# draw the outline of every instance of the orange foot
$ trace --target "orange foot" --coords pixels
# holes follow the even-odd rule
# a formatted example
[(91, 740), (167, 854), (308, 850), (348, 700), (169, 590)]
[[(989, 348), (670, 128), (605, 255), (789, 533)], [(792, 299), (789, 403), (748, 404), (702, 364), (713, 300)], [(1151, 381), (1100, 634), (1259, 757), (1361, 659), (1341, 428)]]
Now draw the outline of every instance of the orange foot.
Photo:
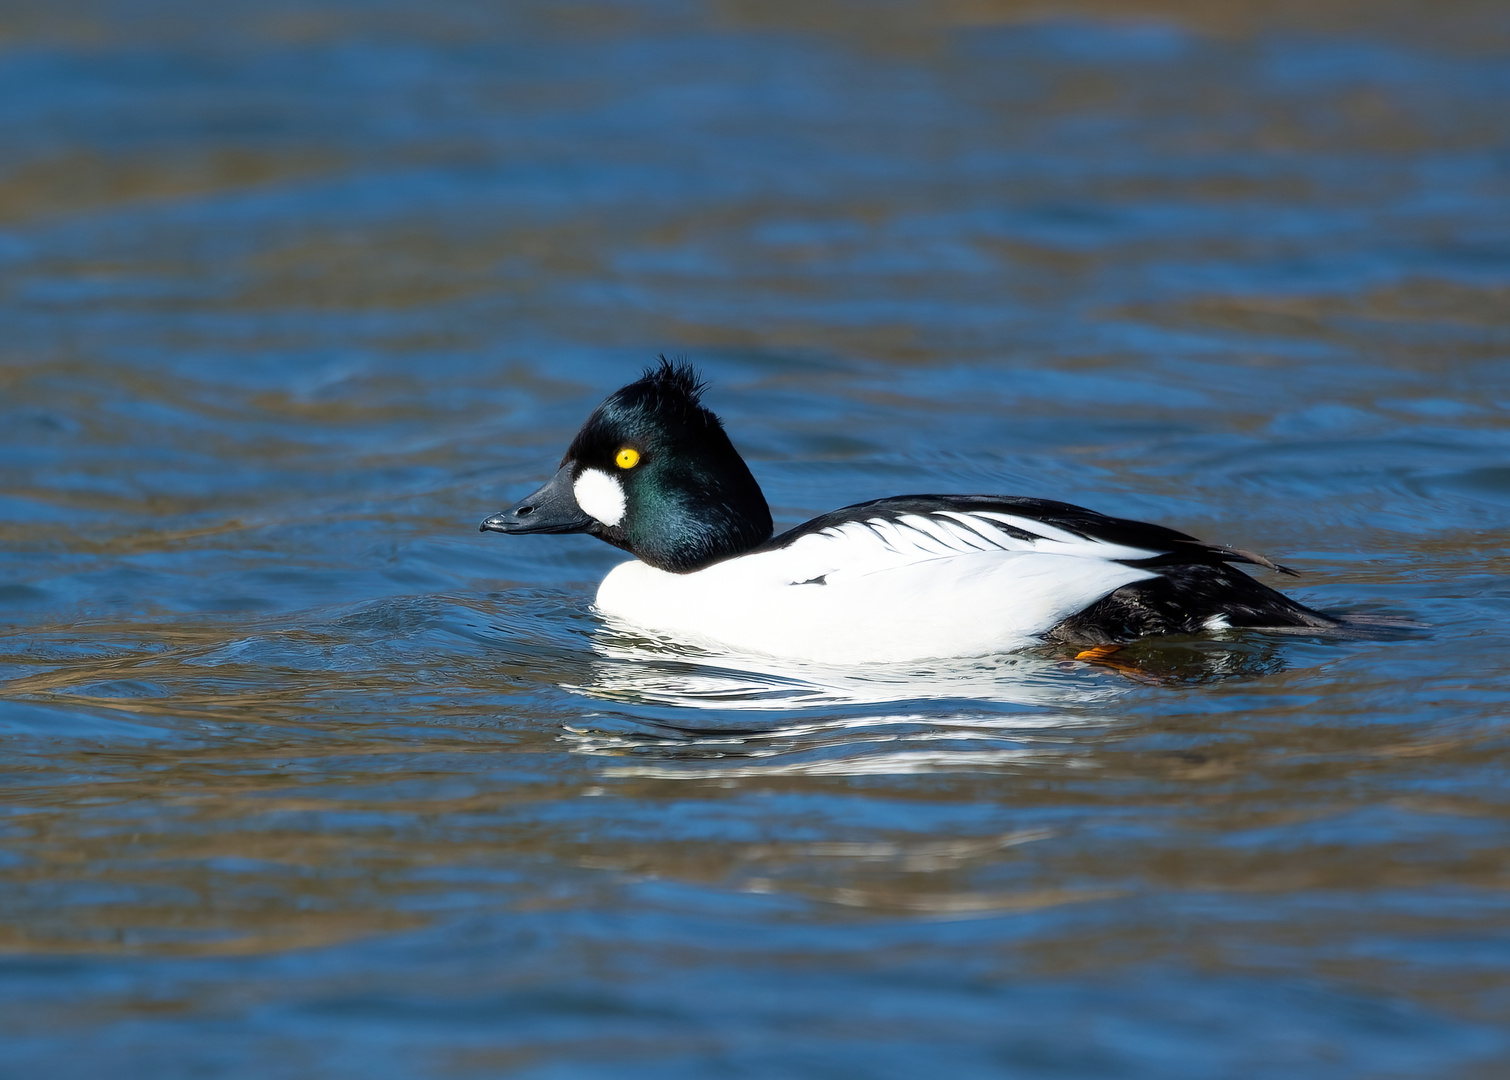
[(1134, 662), (1114, 659), (1115, 654), (1121, 651), (1125, 646), (1121, 644), (1103, 644), (1081, 651), (1075, 655), (1076, 660), (1097, 664), (1110, 669), (1127, 678), (1138, 682), (1158, 684), (1163, 681), (1156, 675), (1140, 667)]
[(1125, 647), (1120, 644), (1103, 644), (1087, 649), (1076, 654), (1075, 659), (1095, 662), (1104, 661)]

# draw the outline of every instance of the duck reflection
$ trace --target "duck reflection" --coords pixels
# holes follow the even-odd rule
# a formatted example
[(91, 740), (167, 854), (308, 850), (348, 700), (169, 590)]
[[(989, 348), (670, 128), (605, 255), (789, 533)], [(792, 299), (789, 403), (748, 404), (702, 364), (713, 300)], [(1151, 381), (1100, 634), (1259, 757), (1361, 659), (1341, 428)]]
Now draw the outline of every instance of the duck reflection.
[[(1054, 763), (1069, 764), (1076, 751), (1033, 731), (1034, 717), (941, 717), (913, 714), (830, 719), (807, 724), (785, 724), (761, 730), (701, 731), (664, 723), (642, 724), (631, 730), (615, 730), (593, 724), (568, 726), (566, 740), (577, 752), (622, 759), (603, 770), (605, 776), (662, 779), (731, 779), (786, 776), (891, 776), (942, 772), (993, 771)], [(1076, 721), (1061, 716), (1060, 730)]]
[(862, 664), (839, 666), (734, 652), (701, 652), (682, 643), (650, 638), (610, 626), (599, 630), (591, 640), (595, 656), (589, 680), (570, 688), (589, 695), (619, 702), (726, 710), (781, 710), (904, 702), (975, 701), (1045, 707), (1084, 705), (1113, 699), (1126, 690), (1125, 680), (1052, 654), (1016, 653), (905, 664)]
[(1076, 735), (1116, 722), (1115, 705), (1129, 695), (1151, 689), (1271, 675), (1286, 666), (1279, 641), (1272, 639), (1183, 639), (1138, 646), (1107, 661), (1090, 662), (1050, 650), (910, 665), (858, 665), (844, 668), (728, 653), (696, 653), (680, 645), (605, 629), (593, 638), (595, 656), (584, 682), (567, 687), (588, 696), (635, 708), (592, 715), (565, 727), (564, 740), (579, 753), (617, 758), (605, 775), (665, 779), (721, 779), (789, 775), (861, 776), (1033, 769), (1049, 764), (1072, 766), (1084, 754)]
[(1052, 648), (971, 658), (952, 658), (909, 664), (862, 664), (839, 666), (733, 652), (706, 652), (678, 642), (651, 638), (610, 625), (594, 631), (589, 678), (566, 688), (617, 702), (727, 710), (774, 710), (903, 702), (971, 701), (1053, 708), (1093, 705), (1113, 701), (1139, 685), (1193, 685), (1273, 675), (1287, 668), (1281, 637), (1266, 635), (1149, 639), (1096, 658)]

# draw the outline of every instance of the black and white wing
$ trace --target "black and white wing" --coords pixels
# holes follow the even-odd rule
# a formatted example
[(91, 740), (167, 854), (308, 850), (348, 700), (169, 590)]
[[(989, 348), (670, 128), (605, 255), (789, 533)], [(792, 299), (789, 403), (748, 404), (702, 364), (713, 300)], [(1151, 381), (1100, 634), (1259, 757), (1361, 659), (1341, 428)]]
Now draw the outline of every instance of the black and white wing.
[(786, 549), (809, 535), (869, 542), (850, 544), (850, 552), (872, 547), (879, 562), (911, 561), (986, 550), (1031, 551), (1118, 562), (1145, 569), (1179, 565), (1218, 565), (1235, 562), (1256, 565), (1289, 574), (1296, 573), (1254, 552), (1208, 544), (1181, 532), (1158, 525), (1112, 517), (1066, 503), (1023, 497), (976, 495), (910, 495), (883, 499), (830, 511), (772, 539), (756, 551)]
[(1165, 526), (1112, 517), (1066, 503), (1023, 497), (976, 495), (911, 495), (884, 499), (831, 511), (771, 540), (756, 551), (786, 551), (794, 554), (792, 584), (824, 584), (835, 573), (846, 577), (983, 552), (1068, 556), (1057, 576), (1068, 598), (1075, 595), (1080, 605), (1043, 630), (1045, 640), (1080, 644), (1124, 641), (1159, 633), (1192, 633), (1238, 626), (1315, 627), (1336, 625), (1335, 620), (1309, 609), (1229, 566), (1234, 563), (1251, 564), (1294, 576), (1295, 572), (1251, 551), (1210, 544)]

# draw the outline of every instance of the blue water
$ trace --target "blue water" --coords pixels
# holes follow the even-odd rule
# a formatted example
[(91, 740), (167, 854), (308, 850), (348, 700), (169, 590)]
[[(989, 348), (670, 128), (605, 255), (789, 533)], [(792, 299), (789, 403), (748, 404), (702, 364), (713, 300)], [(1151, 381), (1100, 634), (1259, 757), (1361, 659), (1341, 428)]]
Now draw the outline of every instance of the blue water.
[[(0, 9), (0, 1077), (229, 1077), (1497, 1077), (1510, 1067), (1510, 816), (1504, 619), (1510, 600), (1510, 18), (1503, 5), (1118, 5), (751, 3), (239, 3), (83, 0)], [(1263, 552), (1305, 573), (1272, 582), (1313, 606), (1424, 625), (1368, 637), (1240, 634), (1138, 645), (1126, 670), (1036, 654), (891, 671), (737, 670), (606, 635), (589, 608), (594, 585), (622, 554), (589, 538), (480, 536), (476, 523), (546, 478), (589, 409), (661, 352), (691, 358), (784, 527), (841, 504), (910, 491), (992, 491), (1063, 499)]]

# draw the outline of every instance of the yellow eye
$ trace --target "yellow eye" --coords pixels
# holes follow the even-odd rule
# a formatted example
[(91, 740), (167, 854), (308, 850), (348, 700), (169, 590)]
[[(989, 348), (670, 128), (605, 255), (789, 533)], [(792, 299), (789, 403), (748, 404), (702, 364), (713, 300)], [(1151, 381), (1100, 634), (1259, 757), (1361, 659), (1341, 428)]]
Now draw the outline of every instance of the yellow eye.
[(617, 465), (622, 469), (630, 469), (637, 465), (640, 459), (639, 452), (631, 448), (623, 448), (618, 453), (615, 460)]

